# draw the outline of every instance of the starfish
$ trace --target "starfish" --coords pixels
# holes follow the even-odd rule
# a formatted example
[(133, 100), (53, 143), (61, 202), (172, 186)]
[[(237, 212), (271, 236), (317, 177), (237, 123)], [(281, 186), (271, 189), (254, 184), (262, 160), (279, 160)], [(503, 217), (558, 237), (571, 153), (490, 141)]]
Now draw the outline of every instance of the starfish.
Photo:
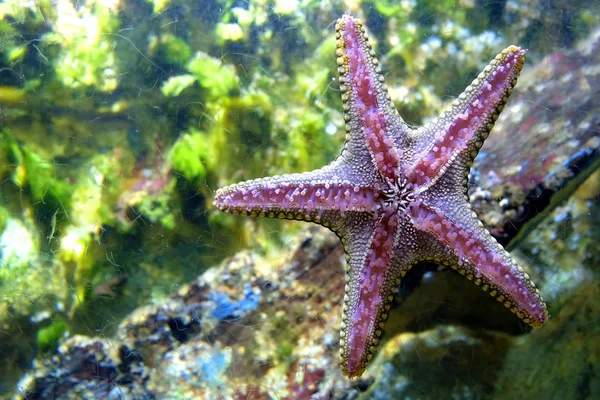
[(332, 230), (341, 239), (346, 255), (346, 283), (340, 337), (341, 371), (350, 378), (362, 375), (378, 344), (394, 293), (401, 280), (412, 267), (422, 262), (433, 261), (452, 268), (487, 292), (529, 325), (540, 328), (548, 319), (547, 308), (537, 288), (524, 271), (482, 225), (469, 202), (467, 184), (470, 167), (512, 92), (523, 65), (525, 51), (517, 46), (510, 46), (497, 55), (440, 117), (423, 127), (413, 128), (406, 124), (393, 106), (378, 63), (362, 22), (346, 14), (336, 22), (337, 62), (345, 122), (346, 140), (340, 156), (330, 164), (316, 171), (250, 180), (217, 190), (214, 203), (219, 210), (235, 214), (291, 219), (315, 222)]

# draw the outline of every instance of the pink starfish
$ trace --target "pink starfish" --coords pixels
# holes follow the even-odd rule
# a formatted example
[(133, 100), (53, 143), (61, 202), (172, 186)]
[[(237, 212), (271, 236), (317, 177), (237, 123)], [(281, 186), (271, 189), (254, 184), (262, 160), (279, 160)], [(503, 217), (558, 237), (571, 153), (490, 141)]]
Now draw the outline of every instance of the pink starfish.
[(524, 50), (512, 45), (501, 52), (439, 118), (424, 127), (412, 129), (402, 119), (394, 108), (384, 84), (380, 69), (362, 23), (347, 14), (336, 22), (337, 60), (345, 117), (346, 143), (340, 156), (332, 163), (316, 171), (253, 180), (229, 186), (217, 191), (214, 203), (221, 211), (252, 216), (263, 216), (311, 221), (329, 228), (340, 237), (347, 256), (346, 284), (340, 340), (341, 369), (349, 377), (360, 377), (373, 355), (394, 293), (404, 275), (415, 265), (424, 261), (434, 261), (453, 268), (487, 292), (531, 326), (538, 327), (546, 322), (548, 314), (540, 293), (524, 271), (482, 225), (469, 203), (467, 195), (467, 177), (473, 161), (512, 92), (524, 62)]

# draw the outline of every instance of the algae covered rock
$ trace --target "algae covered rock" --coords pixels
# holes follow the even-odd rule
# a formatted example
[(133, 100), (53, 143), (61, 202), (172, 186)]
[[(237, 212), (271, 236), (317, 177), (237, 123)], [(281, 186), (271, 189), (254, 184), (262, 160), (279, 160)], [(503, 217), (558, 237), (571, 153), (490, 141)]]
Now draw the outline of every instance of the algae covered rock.
[[(37, 397), (44, 396), (65, 397), (79, 395), (107, 396), (115, 390), (122, 389), (124, 393), (145, 392), (149, 397), (163, 398), (170, 396), (177, 398), (224, 396), (230, 398), (252, 395), (278, 394), (287, 398), (306, 398), (328, 387), (320, 388), (319, 381), (327, 374), (326, 367), (336, 358), (325, 349), (329, 340), (322, 336), (325, 331), (312, 328), (313, 317), (327, 318), (332, 305), (338, 309), (340, 298), (329, 300), (326, 287), (314, 298), (315, 302), (305, 303), (306, 290), (317, 287), (313, 275), (328, 271), (317, 266), (337, 247), (334, 236), (311, 233), (302, 243), (288, 265), (286, 274), (280, 275), (264, 260), (245, 252), (229, 260), (219, 269), (208, 272), (179, 291), (161, 304), (139, 308), (121, 323), (115, 339), (89, 339), (74, 337), (63, 344), (50, 361), (37, 363), (36, 371), (21, 381), (22, 395)], [(103, 372), (90, 376), (85, 372), (87, 363), (81, 361), (78, 368), (66, 368), (74, 357), (93, 360)], [(121, 380), (125, 365), (132, 365), (128, 359), (133, 355), (142, 380)], [(50, 371), (64, 371), (61, 379), (51, 378)], [(311, 310), (309, 316), (298, 319), (297, 312)], [(256, 326), (262, 334), (245, 329), (248, 325)], [(342, 374), (335, 368), (328, 369), (340, 379)], [(279, 306), (283, 297), (289, 308)], [(66, 386), (60, 383), (66, 378), (72, 383)], [(300, 280), (308, 285), (300, 291)], [(96, 384), (96, 379), (103, 380), (108, 384)], [(337, 290), (342, 282), (339, 278), (335, 283)], [(332, 313), (333, 320), (339, 319), (338, 313)], [(341, 260), (339, 251), (335, 250), (337, 260)], [(297, 349), (298, 344), (310, 347)]]

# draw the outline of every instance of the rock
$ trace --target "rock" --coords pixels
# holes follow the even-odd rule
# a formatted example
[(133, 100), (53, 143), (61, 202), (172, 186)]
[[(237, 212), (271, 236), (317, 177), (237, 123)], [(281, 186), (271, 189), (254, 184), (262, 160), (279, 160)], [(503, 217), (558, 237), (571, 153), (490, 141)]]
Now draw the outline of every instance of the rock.
[[(343, 378), (337, 364), (337, 330), (341, 315), (340, 303), (343, 293), (342, 252), (334, 235), (315, 227), (306, 231), (291, 257), (276, 267), (248, 252), (242, 252), (229, 259), (219, 268), (210, 270), (159, 305), (142, 307), (121, 322), (116, 339), (86, 339), (78, 336), (65, 342), (50, 360), (36, 362), (35, 371), (19, 383), (24, 389), (17, 398), (38, 398), (80, 396), (111, 397), (121, 385), (124, 398), (162, 398), (176, 394), (181, 398), (261, 398), (269, 396), (292, 399), (331, 394), (334, 384), (347, 390), (353, 384)], [(86, 362), (73, 363), (74, 354), (82, 360), (99, 361), (95, 371), (89, 371)], [(135, 357), (136, 372), (131, 372), (131, 357)], [(141, 386), (134, 389), (128, 386), (133, 383)]]
[[(36, 372), (26, 377), (20, 384), (21, 392), (16, 398), (37, 399), (61, 398), (94, 399), (102, 398), (113, 399), (151, 399), (155, 398), (150, 391), (144, 388), (147, 378), (147, 368), (141, 361), (141, 357), (125, 345), (112, 340), (74, 336), (61, 345), (56, 355), (48, 360), (35, 362)], [(35, 387), (30, 391), (27, 387)]]
[(600, 84), (600, 72), (597, 67), (600, 62), (600, 30), (574, 51), (553, 53), (536, 65), (526, 65), (515, 91), (502, 115), (475, 161), (470, 180), (472, 201), (480, 218), (501, 244), (514, 246), (547, 215), (541, 211), (548, 212), (562, 200), (566, 199), (600, 164), (600, 99), (595, 92)]
[[(70, 338), (50, 360), (36, 361), (35, 369), (18, 385), (26, 390), (15, 398), (145, 398), (309, 399), (400, 398), (437, 399), (451, 396), (459, 399), (532, 397), (561, 389), (561, 393), (576, 393), (574, 387), (596, 394), (593, 376), (599, 349), (595, 342), (598, 313), (598, 272), (593, 269), (600, 257), (595, 241), (599, 235), (598, 202), (588, 201), (600, 192), (600, 185), (594, 185), (596, 174), (568, 203), (555, 211), (538, 230), (539, 234), (527, 239), (515, 253), (525, 269), (538, 272), (541, 289), (548, 301), (552, 317), (546, 326), (526, 334), (513, 316), (482, 291), (471, 291), (471, 283), (452, 272), (425, 274), (408, 294), (398, 294), (399, 303), (387, 323), (386, 342), (361, 379), (350, 381), (342, 376), (338, 364), (338, 346), (343, 286), (343, 254), (335, 236), (318, 227), (309, 227), (291, 247), (290, 255), (272, 263), (247, 251), (239, 253), (184, 287), (161, 304), (141, 307), (120, 323), (116, 339)], [(569, 233), (554, 242), (545, 236), (564, 228), (564, 212), (571, 216)], [(574, 258), (572, 241), (579, 240), (581, 249)], [(554, 251), (550, 259), (531, 255)], [(561, 275), (570, 273), (579, 279), (561, 279)], [(572, 258), (570, 264), (561, 263), (564, 258)]]

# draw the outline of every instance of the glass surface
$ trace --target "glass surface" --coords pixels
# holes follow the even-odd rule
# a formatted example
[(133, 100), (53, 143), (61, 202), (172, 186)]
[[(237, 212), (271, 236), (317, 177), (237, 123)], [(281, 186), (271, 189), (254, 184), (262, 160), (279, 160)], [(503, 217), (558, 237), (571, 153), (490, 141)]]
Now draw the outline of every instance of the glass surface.
[[(107, 0), (3, 0), (0, 4), (0, 398), (214, 399), (500, 399), (529, 398), (600, 399), (600, 56), (600, 4), (596, 1), (547, 1), (539, 0), (461, 1)], [(336, 37), (336, 20), (347, 13), (363, 22), (395, 108), (410, 128), (434, 122), (502, 50), (513, 44), (527, 50), (521, 75), (497, 122), (470, 169), (467, 198), (483, 224), (534, 281), (549, 308), (550, 319), (542, 328), (531, 328), (469, 279), (434, 260), (416, 265), (396, 287), (383, 334), (363, 375), (355, 380), (343, 376), (339, 358), (346, 261), (340, 240), (325, 227), (292, 220), (244, 217), (220, 212), (213, 202), (218, 188), (252, 179), (314, 170), (336, 160), (348, 135), (364, 135), (352, 122), (347, 131), (338, 73), (339, 59), (347, 56)], [(351, 165), (378, 174), (376, 162)], [(408, 218), (411, 208), (394, 202), (397, 212)], [(404, 154), (420, 148), (407, 138)], [(462, 191), (462, 185), (443, 182), (450, 190)], [(451, 247), (448, 254), (459, 257), (459, 250)]]

